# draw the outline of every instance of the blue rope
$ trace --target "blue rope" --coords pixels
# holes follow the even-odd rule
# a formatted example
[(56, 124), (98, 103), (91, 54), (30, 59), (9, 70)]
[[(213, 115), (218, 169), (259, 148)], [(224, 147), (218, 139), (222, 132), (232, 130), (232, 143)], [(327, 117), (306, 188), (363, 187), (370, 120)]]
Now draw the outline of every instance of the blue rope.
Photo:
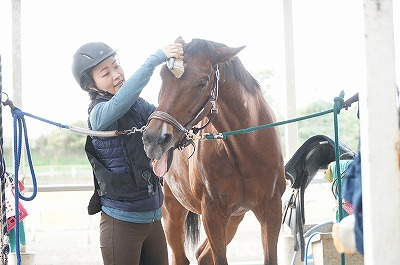
[(11, 107), (11, 109), (13, 116), (17, 117), (19, 119), (24, 119), (23, 116), (26, 116), (39, 120), (64, 129), (70, 129), (70, 126), (59, 123), (46, 119), (39, 117), (29, 113), (24, 112), (19, 109), (15, 107)]
[[(17, 265), (20, 265), (21, 261), (20, 247), (19, 214), (19, 199), (26, 201), (31, 201), (36, 197), (37, 193), (37, 183), (32, 161), (30, 153), (29, 143), (26, 124), (23, 113), (17, 108), (11, 108), (14, 124), (14, 159), (15, 163), (14, 168), (14, 178), (15, 200), (15, 215), (16, 223), (15, 227), (16, 235), (16, 247)], [(23, 142), (23, 134), (24, 136), (26, 152), (31, 174), (33, 188), (33, 192), (30, 197), (26, 197), (21, 194), (19, 190), (18, 179), (18, 175), (21, 159), (22, 148)]]
[(308, 254), (309, 245), (311, 241), (312, 238), (317, 235), (321, 233), (320, 232), (316, 232), (312, 234), (311, 234), (307, 242), (306, 247), (305, 253), (306, 251), (306, 256), (303, 263), (305, 264), (303, 265), (308, 265), (307, 252)]
[(137, 128), (133, 127), (133, 128), (129, 130), (119, 131), (95, 131), (76, 127), (62, 124), (30, 114), (22, 111), (14, 106), (12, 102), (8, 99), (2, 103), (5, 105), (9, 105), (13, 114), (13, 116), (22, 118), (23, 116), (27, 116), (38, 120), (44, 122), (54, 125), (63, 129), (67, 129), (73, 132), (88, 135), (100, 137), (114, 137), (123, 134), (135, 133), (135, 132), (143, 130), (144, 127), (140, 128), (141, 129)]
[[(315, 236), (310, 233), (319, 233), (314, 231), (324, 226), (328, 225), (333, 224), (333, 221), (327, 221), (325, 222), (314, 226), (304, 233), (304, 238), (310, 237), (311, 234), (311, 237)], [(294, 265), (296, 262), (297, 255), (298, 251), (295, 251), (292, 260), (291, 265)], [(308, 256), (308, 245), (307, 243), (307, 247), (305, 250), (305, 260), (304, 262), (305, 264)], [(308, 242), (310, 242), (311, 238), (310, 238)]]

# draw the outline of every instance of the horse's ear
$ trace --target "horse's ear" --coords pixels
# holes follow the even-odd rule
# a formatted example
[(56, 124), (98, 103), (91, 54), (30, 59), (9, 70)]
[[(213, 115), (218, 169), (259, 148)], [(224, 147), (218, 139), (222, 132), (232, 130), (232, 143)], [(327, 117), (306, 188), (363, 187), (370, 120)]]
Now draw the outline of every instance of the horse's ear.
[(237, 48), (225, 47), (221, 47), (216, 49), (215, 51), (216, 53), (212, 60), (213, 60), (213, 64), (223, 63), (232, 59), (242, 50), (247, 46), (242, 46)]
[(183, 36), (179, 36), (175, 41), (175, 43), (181, 43), (183, 45), (187, 44), (186, 43), (182, 37)]

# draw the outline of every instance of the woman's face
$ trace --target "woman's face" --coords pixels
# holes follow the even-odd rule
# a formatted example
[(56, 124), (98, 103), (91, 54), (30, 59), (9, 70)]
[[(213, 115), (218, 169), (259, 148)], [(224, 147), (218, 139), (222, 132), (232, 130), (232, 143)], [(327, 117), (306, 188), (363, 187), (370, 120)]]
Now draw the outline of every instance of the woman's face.
[(92, 71), (92, 78), (96, 85), (97, 89), (108, 92), (114, 95), (118, 91), (125, 81), (124, 76), (124, 72), (117, 59), (113, 56), (106, 59), (94, 67)]

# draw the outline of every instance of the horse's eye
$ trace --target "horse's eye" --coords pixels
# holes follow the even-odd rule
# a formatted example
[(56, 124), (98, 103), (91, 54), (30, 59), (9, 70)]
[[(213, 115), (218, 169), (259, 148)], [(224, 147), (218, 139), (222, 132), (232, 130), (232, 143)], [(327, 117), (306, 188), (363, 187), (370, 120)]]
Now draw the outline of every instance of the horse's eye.
[(199, 90), (203, 90), (206, 86), (207, 88), (208, 82), (209, 81), (204, 81), (200, 82), (197, 86), (197, 87)]

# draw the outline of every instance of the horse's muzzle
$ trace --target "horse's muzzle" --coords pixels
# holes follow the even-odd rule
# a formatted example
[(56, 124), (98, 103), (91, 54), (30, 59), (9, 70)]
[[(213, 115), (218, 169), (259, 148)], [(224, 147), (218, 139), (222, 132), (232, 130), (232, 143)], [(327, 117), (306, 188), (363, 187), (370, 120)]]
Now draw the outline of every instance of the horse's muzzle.
[(144, 148), (147, 155), (150, 159), (154, 159), (158, 160), (161, 159), (162, 155), (166, 152), (172, 147), (174, 147), (175, 142), (171, 130), (169, 130), (169, 126), (166, 122), (156, 123), (158, 124), (162, 124), (158, 127), (150, 125), (153, 123), (149, 123), (149, 125), (143, 133), (143, 138)]

